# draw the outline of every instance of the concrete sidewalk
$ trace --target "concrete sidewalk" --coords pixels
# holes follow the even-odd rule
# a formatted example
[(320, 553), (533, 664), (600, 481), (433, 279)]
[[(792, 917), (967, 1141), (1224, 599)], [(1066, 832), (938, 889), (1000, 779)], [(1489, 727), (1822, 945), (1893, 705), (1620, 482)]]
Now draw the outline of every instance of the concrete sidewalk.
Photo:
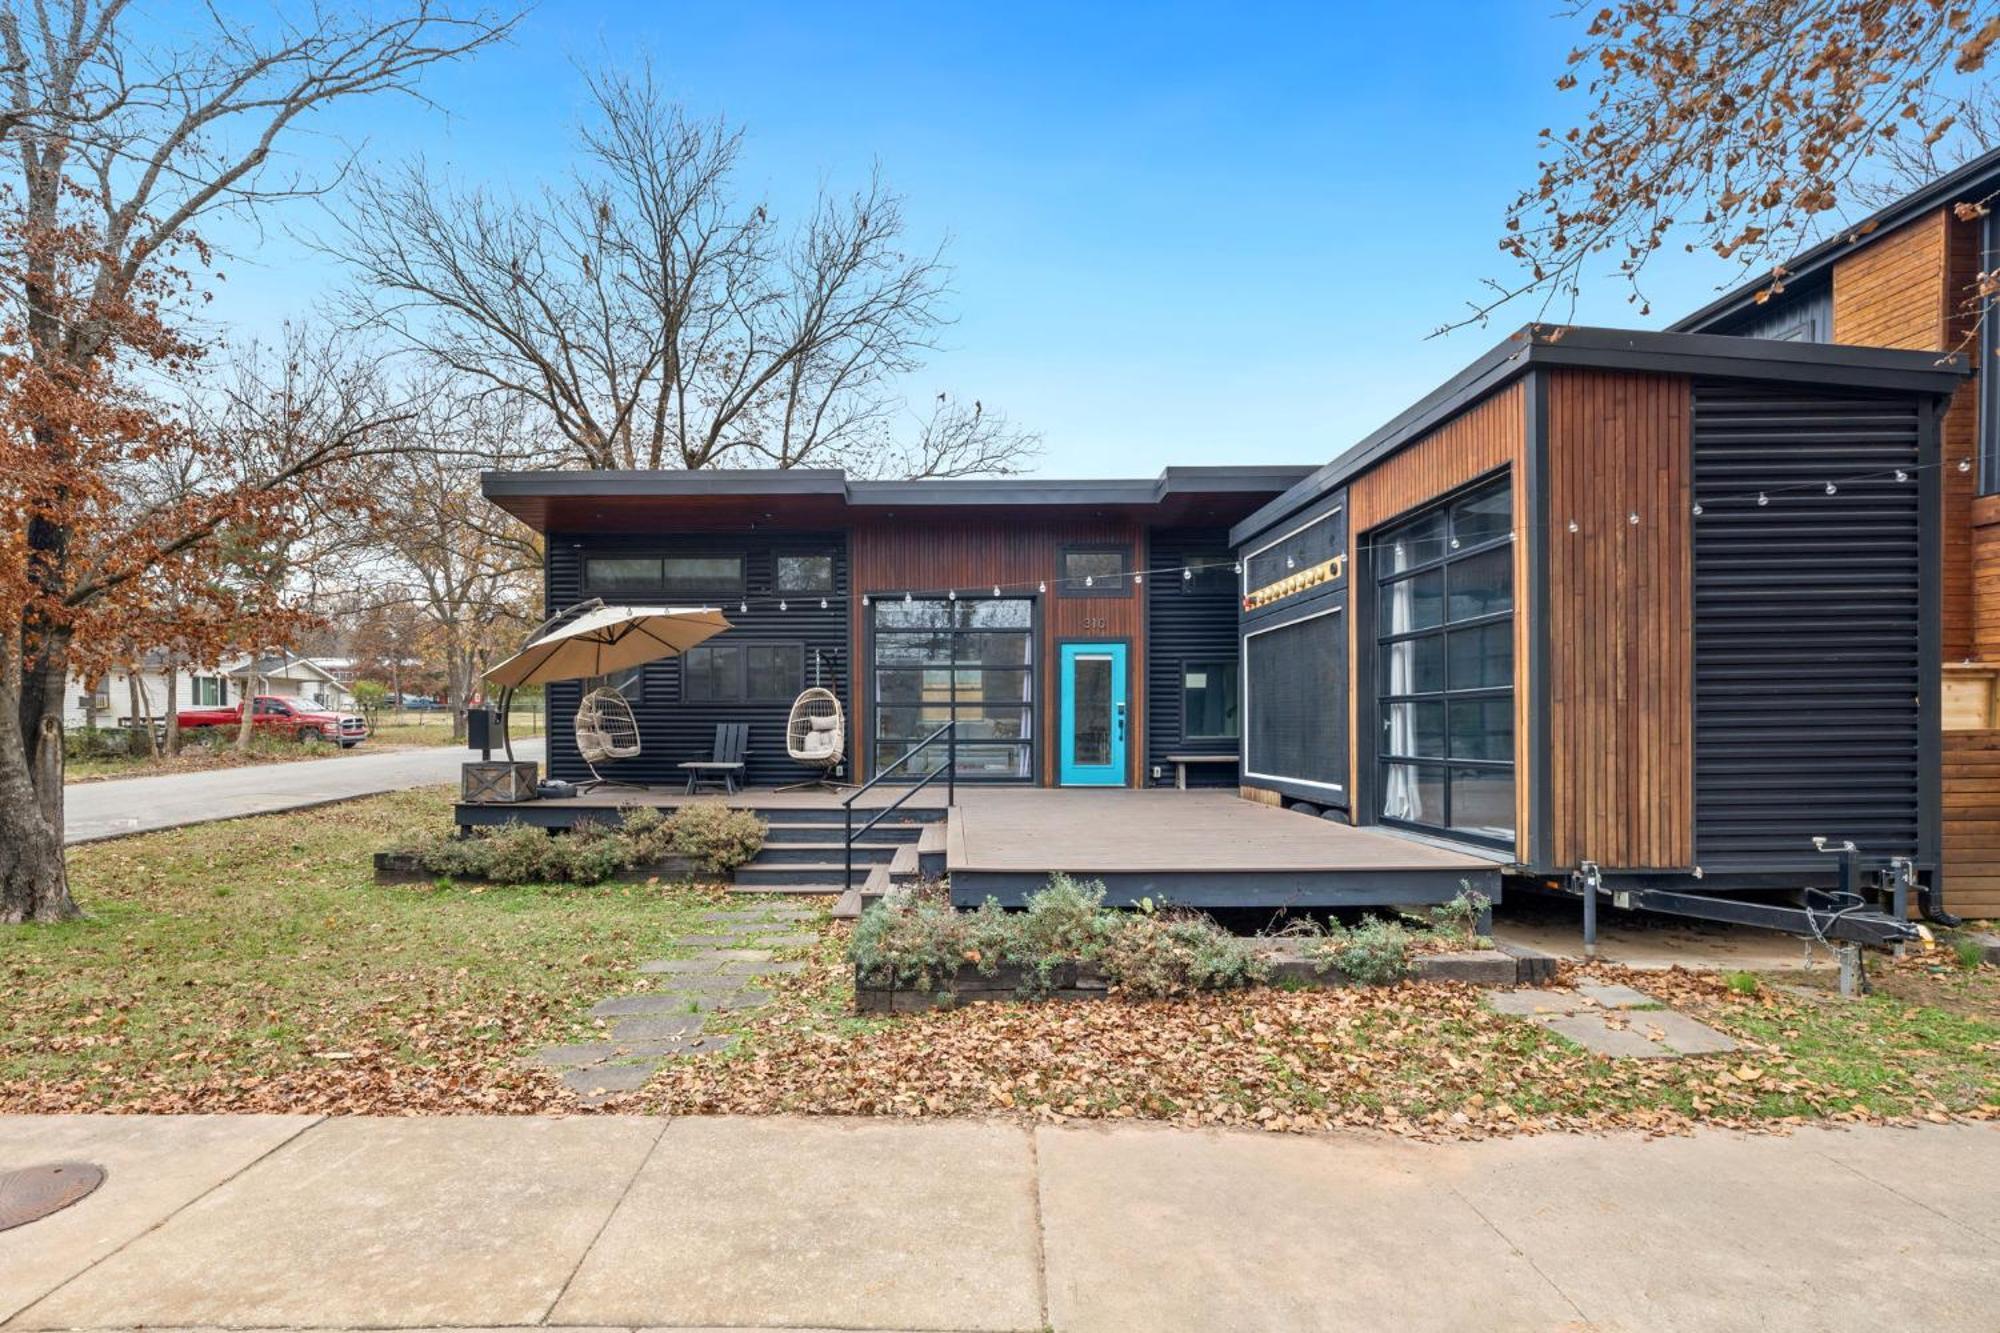
[[(460, 747), (447, 745), (341, 755), (320, 759), (72, 784), (65, 787), (65, 842), (71, 845), (178, 826), (307, 807), (422, 786), (457, 783), (462, 763), (477, 756)], [(516, 758), (541, 761), (546, 741), (539, 737), (515, 741)]]
[(447, 1119), (0, 1117), (0, 1169), (66, 1157), (97, 1161), (109, 1170), (104, 1187), (69, 1210), (0, 1235), (0, 1328), (672, 1327), (1025, 1330), (1488, 1329), (1992, 1329), (2000, 1324), (2000, 1128), (1964, 1125), (1658, 1140), (1553, 1136), (1438, 1147), (1363, 1136), (1310, 1138), (1133, 1127), (1027, 1128), (1014, 1123), (695, 1118)]

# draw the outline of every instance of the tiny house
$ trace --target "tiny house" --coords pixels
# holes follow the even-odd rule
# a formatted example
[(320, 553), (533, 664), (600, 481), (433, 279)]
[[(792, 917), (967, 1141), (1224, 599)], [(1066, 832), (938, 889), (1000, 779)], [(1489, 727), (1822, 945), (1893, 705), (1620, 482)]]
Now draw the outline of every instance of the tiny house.
[[(545, 535), (549, 610), (588, 599), (722, 608), (733, 627), (697, 648), (607, 681), (628, 696), (644, 745), (621, 774), (671, 791), (722, 723), (749, 726), (748, 782), (763, 788), (815, 776), (788, 756), (783, 734), (791, 702), (810, 684), (833, 690), (846, 715), (846, 782), (917, 782), (954, 758), (960, 803), (939, 810), (954, 893), (1016, 895), (1053, 870), (1099, 875), (1122, 902), (1160, 895), (1221, 906), (1442, 902), (1465, 887), (1534, 886), (1799, 930), (1823, 926), (1797, 909), (1810, 889), (1876, 890), (1938, 910), (1940, 899), (1940, 494), (1966, 460), (1940, 448), (1940, 422), (1967, 368), (1948, 354), (1685, 334), (1531, 327), (1516, 334), (1327, 465), (1173, 468), (1150, 480), (859, 480), (837, 471), (488, 473), (485, 494)], [(565, 719), (583, 685), (552, 686), (551, 774), (584, 775)], [(1059, 805), (999, 788), (1096, 789)], [(549, 802), (528, 818), (553, 825), (590, 811)], [(1278, 819), (1225, 796), (1202, 785), (1298, 813)], [(460, 806), (462, 826), (516, 816)], [(953, 748), (916, 746), (949, 721)]]
[(1890, 876), (1924, 891), (1939, 888), (1939, 500), (1945, 469), (1966, 464), (1940, 455), (1939, 420), (1965, 371), (1961, 359), (1929, 353), (1577, 328), (1531, 328), (1515, 335), (1393, 421), (1232, 528), (1239, 573), (1244, 795), (1341, 820), (1505, 853), (1513, 879), (1565, 883), (1580, 873), (1646, 904), (1685, 910), (1676, 895), (1825, 886)]

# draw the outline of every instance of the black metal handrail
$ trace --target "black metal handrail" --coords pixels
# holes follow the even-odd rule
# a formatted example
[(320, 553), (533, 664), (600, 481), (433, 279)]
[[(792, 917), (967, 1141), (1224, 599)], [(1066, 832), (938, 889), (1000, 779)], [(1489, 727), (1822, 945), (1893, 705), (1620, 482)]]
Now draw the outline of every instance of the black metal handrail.
[[(842, 801), (845, 816), (844, 867), (843, 889), (852, 890), (854, 870), (853, 848), (859, 837), (864, 835), (915, 794), (931, 784), (942, 774), (947, 781), (947, 805), (955, 807), (956, 733), (956, 718), (945, 723), (883, 769)], [(858, 830), (854, 829), (854, 802), (941, 737), (946, 738), (947, 753), (945, 766), (930, 773), (912, 785)]]

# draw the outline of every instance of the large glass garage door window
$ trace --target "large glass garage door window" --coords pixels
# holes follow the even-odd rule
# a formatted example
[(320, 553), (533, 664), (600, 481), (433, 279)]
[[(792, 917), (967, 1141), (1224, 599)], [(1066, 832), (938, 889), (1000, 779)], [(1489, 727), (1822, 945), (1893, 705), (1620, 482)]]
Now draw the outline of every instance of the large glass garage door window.
[(1480, 486), (1370, 537), (1377, 587), (1378, 815), (1387, 822), (1505, 845), (1514, 841), (1515, 816), (1512, 509), (1510, 487), (1505, 479)]
[[(949, 719), (956, 717), (959, 780), (1028, 781), (1032, 777), (1034, 699), (1033, 601), (1029, 599), (883, 599), (873, 602), (873, 771), (879, 773)], [(899, 770), (897, 777), (920, 777), (946, 764), (947, 751), (942, 740)]]

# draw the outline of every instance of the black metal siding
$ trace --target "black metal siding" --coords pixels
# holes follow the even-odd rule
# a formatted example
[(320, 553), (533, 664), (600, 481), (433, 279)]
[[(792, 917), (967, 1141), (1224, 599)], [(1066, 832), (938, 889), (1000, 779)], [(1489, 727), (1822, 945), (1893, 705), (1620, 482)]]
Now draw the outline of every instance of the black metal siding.
[(1752, 311), (1735, 317), (1720, 325), (1694, 331), (1721, 333), (1741, 337), (1800, 342), (1827, 343), (1832, 341), (1832, 294), (1830, 285), (1823, 282), (1808, 287), (1791, 289)]
[[(1227, 530), (1156, 529), (1149, 535), (1149, 564), (1157, 573), (1147, 580), (1147, 705), (1146, 780), (1172, 786), (1175, 773), (1164, 757), (1171, 753), (1236, 755), (1239, 742), (1226, 739), (1188, 740), (1185, 735), (1182, 668), (1192, 661), (1237, 661), (1237, 597)], [(1237, 771), (1225, 764), (1191, 766), (1188, 785), (1235, 786)], [(1226, 566), (1219, 574), (1188, 582), (1172, 571), (1213, 560)]]
[[(546, 600), (551, 613), (590, 594), (581, 584), (585, 556), (621, 554), (743, 555), (748, 611), (740, 611), (737, 597), (717, 595), (704, 601), (722, 608), (734, 626), (714, 641), (802, 642), (805, 646), (805, 685), (813, 684), (813, 651), (820, 652), (821, 681), (836, 692), (851, 715), (847, 540), (843, 533), (673, 535), (656, 537), (554, 534), (548, 539), (545, 567)], [(737, 721), (749, 724), (748, 781), (760, 785), (802, 781), (814, 775), (787, 757), (785, 733), (791, 702), (683, 702), (681, 662), (671, 659), (646, 666), (641, 699), (633, 701), (643, 749), (640, 757), (606, 766), (606, 775), (659, 784), (680, 784), (679, 762), (709, 757), (717, 724)], [(781, 612), (774, 584), (776, 554), (833, 554), (836, 587), (823, 610), (818, 596), (790, 597)], [(569, 682), (549, 687), (549, 773), (572, 780), (589, 776), (574, 747), (572, 718), (582, 693), (580, 684)], [(850, 772), (856, 738), (848, 736)]]
[[(1357, 778), (1349, 772), (1347, 639), (1359, 610), (1349, 599), (1353, 571), (1342, 568), (1339, 577), (1257, 608), (1239, 611), (1238, 628), (1244, 683), (1243, 783), (1325, 807), (1350, 809)], [(1321, 519), (1335, 533), (1331, 549), (1343, 553), (1348, 545), (1345, 487), (1318, 495), (1311, 504), (1272, 519), (1239, 541), (1236, 555), (1248, 563), (1259, 549), (1310, 522)], [(1260, 754), (1252, 741), (1259, 716), (1295, 730), (1298, 753), (1309, 758), (1292, 773), (1274, 774), (1276, 756)], [(1269, 678), (1260, 679), (1253, 665), (1252, 637), (1261, 638), (1268, 647), (1289, 636), (1302, 645), (1311, 640), (1324, 650), (1326, 635), (1337, 635), (1341, 648), (1330, 660), (1323, 655), (1289, 665), (1263, 654), (1261, 663)], [(1283, 628), (1295, 625), (1307, 631), (1301, 636)], [(1239, 591), (1247, 591), (1248, 575), (1239, 580)], [(1264, 631), (1279, 631), (1266, 639)]]
[(1925, 784), (1935, 780), (1935, 752), (1924, 707), (1926, 634), (1935, 634), (1936, 572), (1927, 560), (1924, 516), (1936, 482), (1934, 440), (1923, 399), (1697, 380), (1694, 393), (1694, 579), (1695, 853), (1706, 872), (1831, 870), (1830, 859), (1813, 853), (1812, 836), (1855, 840), (1870, 864), (1895, 856), (1935, 859)]

